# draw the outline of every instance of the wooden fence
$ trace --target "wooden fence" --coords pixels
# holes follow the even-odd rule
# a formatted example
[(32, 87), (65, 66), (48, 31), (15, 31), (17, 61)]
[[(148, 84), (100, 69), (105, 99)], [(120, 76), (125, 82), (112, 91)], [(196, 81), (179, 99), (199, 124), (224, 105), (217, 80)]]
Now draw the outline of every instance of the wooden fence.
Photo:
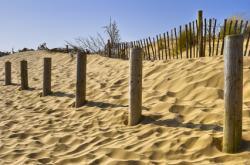
[[(224, 152), (233, 153), (240, 151), (242, 142), (242, 119), (243, 89), (243, 35), (230, 35), (226, 37), (225, 46), (223, 51), (226, 55), (224, 57), (224, 97), (225, 103), (224, 126), (224, 131), (222, 144)], [(142, 73), (143, 67), (142, 58), (147, 56), (143, 52), (143, 48), (132, 48), (129, 52), (130, 56), (129, 61), (129, 102), (128, 125), (132, 126), (140, 123), (142, 119)], [(86, 97), (87, 71), (87, 54), (84, 52), (78, 52), (77, 56), (76, 79), (75, 108), (79, 108), (87, 103)], [(51, 58), (44, 58), (43, 81), (43, 91), (42, 96), (47, 96), (53, 93), (51, 89)], [(26, 60), (22, 60), (20, 63), (21, 90), (25, 90), (29, 89), (28, 80), (28, 64)], [(11, 85), (11, 62), (7, 61), (5, 63), (5, 85)], [(194, 47), (189, 47), (188, 51), (190, 56), (186, 58), (192, 58), (192, 52), (196, 52), (196, 48), (192, 49)], [(213, 47), (209, 45), (210, 54)], [(162, 60), (161, 56), (157, 56)], [(248, 43), (249, 41), (249, 34), (248, 36)]]
[[(199, 24), (200, 24), (198, 20), (193, 21), (188, 23), (183, 26), (179, 26), (178, 28), (174, 28), (164, 33), (156, 35), (155, 37), (150, 37), (134, 41), (129, 42), (125, 42), (114, 44), (108, 43), (105, 48), (104, 56), (112, 58), (127, 59), (129, 58), (129, 48), (143, 48), (143, 60), (167, 60), (171, 59), (194, 58), (201, 57), (206, 56), (214, 56), (223, 55), (224, 44), (224, 40), (226, 35), (237, 34), (244, 34), (244, 48), (243, 52), (244, 56), (250, 56), (249, 45), (249, 40), (250, 34), (248, 25), (248, 21), (241, 20), (237, 20), (225, 19), (223, 24), (221, 26), (216, 19), (212, 18), (208, 19), (204, 18), (201, 24), (202, 26), (201, 33), (200, 32)], [(203, 35), (200, 36), (202, 45), (199, 45), (199, 33)], [(203, 56), (200, 55), (199, 49), (202, 47)]]

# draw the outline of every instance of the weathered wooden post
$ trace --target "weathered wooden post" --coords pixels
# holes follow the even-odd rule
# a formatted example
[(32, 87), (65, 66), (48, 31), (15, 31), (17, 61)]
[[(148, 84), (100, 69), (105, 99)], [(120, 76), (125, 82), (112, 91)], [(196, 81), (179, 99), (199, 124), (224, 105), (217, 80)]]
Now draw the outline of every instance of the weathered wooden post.
[(21, 90), (27, 90), (29, 88), (28, 85), (28, 73), (27, 62), (26, 60), (22, 60), (20, 63), (20, 70), (21, 74), (20, 72), (21, 80)]
[(6, 63), (5, 61), (5, 85), (11, 85), (11, 62), (7, 61)]
[(205, 55), (203, 43), (203, 12), (204, 11), (200, 10), (198, 12), (198, 27), (197, 31), (198, 29), (197, 35), (198, 33), (198, 43), (199, 57), (204, 57)]
[(44, 64), (43, 79), (43, 94), (41, 95), (46, 96), (50, 94), (51, 94), (51, 58), (44, 58)]
[(111, 44), (109, 39), (107, 43), (107, 47), (108, 51), (107, 49), (108, 57), (111, 57)]
[(77, 108), (85, 104), (86, 102), (86, 72), (87, 58), (87, 54), (84, 52), (80, 52), (80, 50), (77, 54), (77, 71), (76, 88), (76, 100), (75, 104), (76, 108)]
[(130, 63), (129, 67), (130, 71), (129, 84), (129, 110), (128, 125), (132, 126), (137, 124), (139, 123), (141, 119), (142, 107), (142, 54), (143, 52), (141, 48), (131, 48), (130, 51)]
[(224, 152), (230, 153), (234, 153), (238, 151), (240, 146), (242, 135), (242, 115), (243, 93), (243, 35), (230, 35), (225, 38), (224, 59), (224, 95), (225, 105), (224, 126), (223, 149)]

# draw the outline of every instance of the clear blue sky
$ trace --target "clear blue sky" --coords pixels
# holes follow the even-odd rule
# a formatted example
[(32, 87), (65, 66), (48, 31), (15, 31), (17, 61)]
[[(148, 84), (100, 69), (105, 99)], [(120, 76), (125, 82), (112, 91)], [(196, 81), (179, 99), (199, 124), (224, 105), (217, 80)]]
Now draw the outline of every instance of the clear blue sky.
[(122, 40), (133, 40), (149, 36), (153, 36), (157, 34), (186, 23), (195, 19), (199, 9), (204, 10), (204, 17), (214, 17), (221, 20), (232, 15), (242, 15), (247, 18), (250, 18), (250, 0), (0, 0), (0, 50), (6, 50), (10, 51), (12, 47), (16, 50), (23, 47), (36, 48), (39, 43), (47, 42), (48, 47), (59, 47), (64, 45), (66, 40), (72, 40), (79, 36), (85, 37), (90, 35), (94, 35), (98, 32), (103, 32), (102, 26), (106, 25), (111, 17), (117, 21), (121, 34)]

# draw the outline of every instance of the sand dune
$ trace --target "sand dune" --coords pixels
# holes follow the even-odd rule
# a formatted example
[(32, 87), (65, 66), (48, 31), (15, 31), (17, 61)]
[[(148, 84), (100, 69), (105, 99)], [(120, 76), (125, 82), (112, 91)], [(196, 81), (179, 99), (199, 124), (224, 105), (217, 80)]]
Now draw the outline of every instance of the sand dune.
[[(141, 124), (132, 127), (126, 126), (128, 106), (128, 62), (116, 59), (110, 59), (94, 55), (88, 57), (88, 64), (87, 97), (89, 101), (87, 105), (77, 109), (71, 106), (74, 104), (76, 59), (66, 54), (52, 54), (42, 52), (29, 52), (12, 55), (0, 58), (0, 117), (0, 164), (10, 164), (14, 165), (29, 164), (97, 164), (117, 165), (130, 164), (142, 165), (147, 164), (217, 164), (224, 163), (229, 165), (236, 164), (248, 164), (250, 160), (250, 80), (249, 56), (244, 58), (244, 95), (243, 118), (243, 130), (244, 144), (240, 153), (236, 154), (227, 154), (220, 151), (223, 125), (223, 57), (218, 57), (150, 62), (144, 62), (143, 77), (143, 112), (144, 118)], [(52, 57), (52, 84), (53, 96), (40, 97), (43, 70), (42, 61), (43, 57)], [(22, 58), (28, 60), (30, 91), (19, 91), (19, 62)], [(11, 60), (13, 67), (13, 86), (3, 86), (4, 64), (7, 60)]]

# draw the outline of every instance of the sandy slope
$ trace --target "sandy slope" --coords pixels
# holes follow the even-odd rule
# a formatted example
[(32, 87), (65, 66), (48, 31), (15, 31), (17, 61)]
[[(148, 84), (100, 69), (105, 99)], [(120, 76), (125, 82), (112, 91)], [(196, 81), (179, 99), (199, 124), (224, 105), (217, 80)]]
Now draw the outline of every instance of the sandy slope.
[[(187, 60), (179, 60), (151, 62), (144, 62), (143, 95), (143, 110), (144, 120), (140, 125), (131, 127), (125, 125), (127, 121), (128, 97), (128, 62), (115, 59), (110, 59), (98, 56), (89, 56), (88, 61), (88, 77), (87, 94), (89, 102), (86, 106), (78, 109), (73, 108), (75, 85), (75, 59), (66, 54), (49, 54), (45, 52), (29, 52), (0, 58), (0, 164), (106, 164), (110, 165), (117, 164), (215, 164), (224, 162), (228, 164), (241, 164), (250, 162), (250, 72), (249, 66), (250, 58), (244, 58), (244, 102), (243, 135), (245, 140), (242, 153), (232, 155), (220, 152), (220, 146), (222, 134), (223, 112), (223, 59), (219, 57)], [(53, 68), (52, 87), (54, 92), (53, 96), (43, 97), (38, 96), (41, 90), (42, 58), (46, 56), (52, 57)], [(29, 67), (29, 79), (32, 90), (26, 91), (19, 91), (19, 63), (20, 59), (28, 59)], [(13, 64), (13, 86), (3, 86), (3, 65), (5, 60), (10, 60)]]

